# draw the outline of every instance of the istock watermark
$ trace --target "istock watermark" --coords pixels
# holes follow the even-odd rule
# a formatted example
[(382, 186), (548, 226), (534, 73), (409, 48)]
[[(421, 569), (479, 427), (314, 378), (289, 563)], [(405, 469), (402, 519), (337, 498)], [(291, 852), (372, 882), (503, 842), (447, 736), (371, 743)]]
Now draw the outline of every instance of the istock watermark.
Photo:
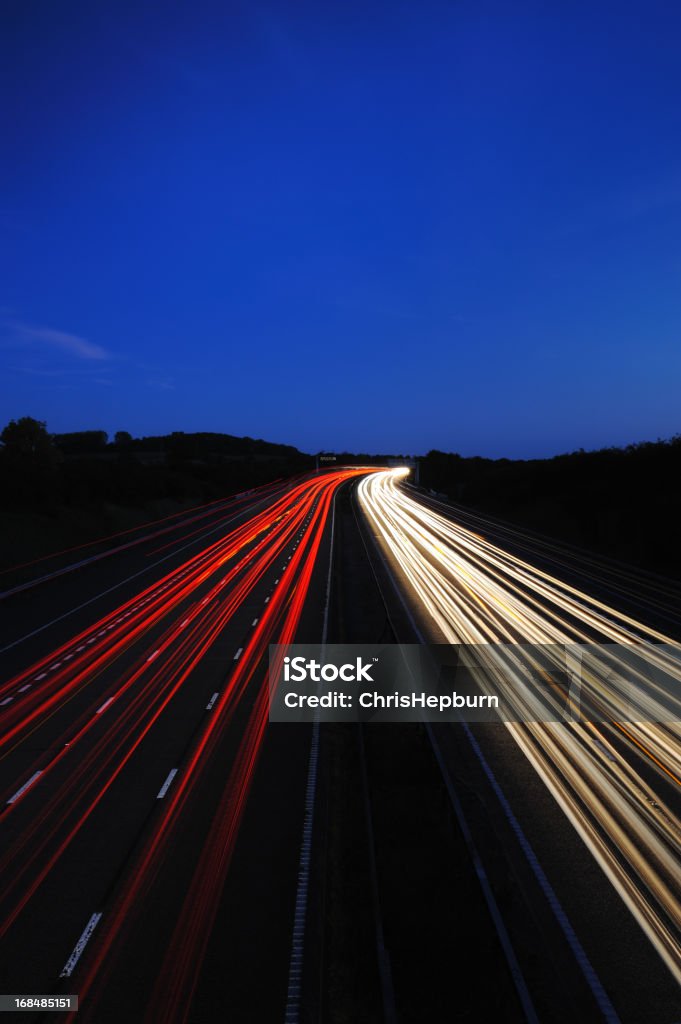
[(342, 721), (402, 722), (406, 721), (497, 722), (681, 722), (681, 646), (640, 644), (569, 644), (561, 645), (495, 644), (483, 645), (306, 645), (270, 646), (269, 667), (271, 722)]
[(372, 682), (373, 678), (369, 671), (373, 666), (373, 662), (363, 663), (361, 656), (356, 658), (354, 663), (349, 662), (337, 665), (332, 662), (319, 663), (313, 659), (308, 660), (302, 655), (291, 657), (285, 656), (283, 660), (284, 666), (284, 682), (305, 682), (309, 680), (316, 682), (332, 682), (339, 679), (344, 682)]

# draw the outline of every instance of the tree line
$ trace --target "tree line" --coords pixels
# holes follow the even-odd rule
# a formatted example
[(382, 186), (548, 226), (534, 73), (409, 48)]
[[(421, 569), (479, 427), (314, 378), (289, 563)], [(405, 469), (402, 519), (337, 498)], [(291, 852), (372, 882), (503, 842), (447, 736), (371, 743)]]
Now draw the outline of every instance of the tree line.
[[(681, 514), (681, 434), (669, 439), (534, 460), (487, 459), (433, 450), (419, 459), (421, 484), (468, 507), (584, 547), (681, 579), (681, 548), (678, 537)], [(57, 434), (48, 432), (46, 423), (27, 417), (8, 423), (0, 434), (0, 483), (4, 507), (48, 514), (84, 508), (95, 512), (104, 504), (142, 507), (161, 498), (176, 501), (208, 501), (280, 478), (314, 469), (316, 459), (291, 446), (219, 433), (174, 433), (136, 438), (126, 431), (117, 431), (111, 441), (103, 429)], [(336, 452), (334, 464), (385, 464), (392, 456), (362, 455)]]
[(471, 508), (503, 518), (546, 534), (670, 576), (681, 577), (681, 546), (678, 541), (681, 518), (681, 434), (668, 439), (590, 451), (581, 450), (547, 459), (525, 460), (466, 458), (458, 454), (432, 450), (420, 462), (421, 484)]
[(207, 501), (281, 477), (303, 472), (314, 466), (314, 459), (291, 446), (224, 434), (174, 432), (169, 435), (135, 438), (127, 431), (118, 431), (111, 442), (106, 431), (94, 430), (58, 434), (48, 432), (46, 424), (31, 417), (24, 417), (7, 424), (0, 434), (0, 485), (5, 506), (45, 512), (69, 506), (86, 507), (108, 502), (115, 504), (140, 506), (151, 500), (167, 498), (180, 501), (194, 499)]

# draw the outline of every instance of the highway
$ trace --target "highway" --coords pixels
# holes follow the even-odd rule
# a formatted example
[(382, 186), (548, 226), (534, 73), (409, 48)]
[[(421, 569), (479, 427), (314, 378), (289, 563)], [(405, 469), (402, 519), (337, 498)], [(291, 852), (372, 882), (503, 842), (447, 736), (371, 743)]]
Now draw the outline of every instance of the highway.
[(321, 636), (333, 502), (337, 488), (361, 471), (343, 470), (312, 479), (288, 482), (139, 531), (104, 551), (65, 553), (55, 563), (30, 567), (30, 576), (3, 594), (5, 668), (0, 689), (0, 827), (3, 837), (0, 859), (0, 991), (79, 994), (79, 1021), (164, 1020), (214, 1020), (224, 1012), (241, 1019), (278, 1019), (285, 1005), (310, 729), (267, 729), (266, 655), (269, 643)]
[[(468, 643), (484, 654), (492, 643), (653, 645), (666, 670), (677, 672), (680, 596), (672, 585), (450, 506), (405, 485), (404, 472), (349, 468), (268, 485), (3, 573), (0, 597), (0, 993), (78, 994), (81, 1009), (70, 1017), (24, 1014), (16, 1019), (205, 1024), (214, 1021), (412, 1021), (448, 1019), (528, 1021), (669, 1024), (681, 1019), (679, 723), (659, 713), (655, 694), (647, 693), (636, 717), (617, 674), (583, 672), (573, 720), (454, 726), (335, 728), (269, 724), (266, 663), (269, 643), (340, 642)], [(519, 688), (515, 712), (522, 719), (533, 694)], [(497, 661), (486, 662), (490, 687), (503, 686)], [(495, 985), (476, 988), (475, 971), (494, 976)]]
[[(591, 977), (592, 993), (604, 1019), (669, 1020), (668, 1013), (678, 1013), (678, 987), (681, 980), (681, 833), (679, 791), (681, 780), (681, 702), (677, 694), (674, 713), (664, 721), (653, 695), (644, 694), (633, 712), (630, 692), (619, 685), (622, 674), (610, 667), (601, 677), (585, 675), (580, 694), (583, 712), (570, 722), (506, 721), (502, 729), (570, 824), (667, 970), (649, 994), (645, 967), (622, 969), (630, 951), (623, 936), (619, 970), (614, 968), (610, 995)], [(547, 545), (540, 541), (536, 547), (518, 531), (504, 530), (471, 513), (459, 518), (455, 511), (404, 486), (403, 469), (371, 475), (358, 484), (359, 502), (382, 553), (384, 563), (410, 613), (419, 642), (480, 644), (480, 659), (486, 659), (491, 692), (509, 694), (497, 661), (486, 654), (489, 644), (560, 645), (594, 643), (644, 645), (681, 686), (678, 645), (673, 637), (602, 600), (600, 592), (616, 593), (619, 573), (612, 568), (566, 562), (565, 550), (548, 551), (557, 568), (546, 570)], [(528, 799), (508, 802), (505, 791), (514, 787), (505, 781), (509, 771), (521, 778), (523, 767), (499, 735), (499, 727), (462, 727), (516, 833), (522, 834), (515, 812), (528, 813)], [(678, 618), (679, 604), (663, 610), (664, 588), (658, 593), (642, 573), (639, 589), (641, 607)], [(622, 573), (622, 604), (636, 600), (636, 574)], [(591, 571), (592, 590), (588, 592), (565, 579)], [(517, 719), (526, 718), (528, 694), (519, 690)], [(577, 959), (586, 955), (579, 938), (571, 949)], [(531, 861), (534, 855), (523, 835), (521, 840)], [(494, 755), (498, 761), (498, 777), (490, 767)], [(618, 940), (610, 933), (610, 948), (618, 949)], [(638, 997), (626, 998), (638, 983)], [(505, 534), (503, 547), (497, 542), (499, 532)], [(587, 713), (596, 706), (599, 716)]]

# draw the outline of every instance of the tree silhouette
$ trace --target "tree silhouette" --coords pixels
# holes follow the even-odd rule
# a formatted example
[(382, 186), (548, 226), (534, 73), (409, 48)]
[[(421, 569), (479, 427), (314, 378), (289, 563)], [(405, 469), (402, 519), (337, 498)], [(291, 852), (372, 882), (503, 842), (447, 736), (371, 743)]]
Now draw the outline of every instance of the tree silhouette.
[(38, 421), (31, 417), (23, 417), (7, 424), (0, 435), (1, 446), (0, 457), (5, 492), (20, 503), (28, 501), (50, 502), (55, 496), (54, 489), (58, 456), (44, 422)]
[(7, 424), (0, 435), (0, 440), (3, 445), (4, 458), (12, 462), (52, 463), (54, 450), (51, 438), (47, 431), (45, 423), (26, 416)]

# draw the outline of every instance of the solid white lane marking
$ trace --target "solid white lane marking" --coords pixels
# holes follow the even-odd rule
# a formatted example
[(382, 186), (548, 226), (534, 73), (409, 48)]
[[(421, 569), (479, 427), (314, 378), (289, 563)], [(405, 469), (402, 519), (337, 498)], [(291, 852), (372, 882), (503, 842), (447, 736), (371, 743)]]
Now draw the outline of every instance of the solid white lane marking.
[[(611, 1024), (619, 1024), (619, 1018), (584, 950), (556, 894), (519, 822), (467, 722), (462, 725), (467, 738), (496, 796), (529, 864), (578, 963), (605, 1020)], [(385, 557), (377, 545), (378, 551), (395, 593), (410, 621), (414, 634), (423, 646), (426, 642), (423, 633), (416, 623), (403, 593), (394, 575), (389, 572)], [(426, 721), (425, 725), (436, 758), (440, 749), (433, 735), (430, 723)], [(445, 784), (452, 779), (443, 772)]]
[(620, 1024), (619, 1018), (574, 929), (519, 822), (468, 724), (464, 721), (463, 726), (469, 741), (494, 791), (542, 890), (578, 963), (605, 1020), (611, 1024)]
[(42, 770), (38, 770), (32, 775), (26, 783), (18, 789), (13, 796), (7, 800), (7, 804), (12, 804), (27, 791), (42, 773)]
[(177, 773), (178, 769), (172, 769), (166, 779), (157, 796), (157, 799), (162, 799), (166, 794), (174, 778)]
[(74, 949), (61, 972), (60, 977), (70, 977), (90, 938), (102, 915), (101, 913), (94, 913), (89, 920)]
[(112, 696), (105, 701), (100, 707), (95, 714), (100, 714), (110, 705), (114, 698)]
[(243, 648), (240, 647), (234, 656), (234, 660), (238, 660), (241, 654), (242, 654)]
[(206, 707), (206, 710), (211, 710), (213, 707), (219, 695), (219, 692), (215, 692), (211, 698), (209, 702)]

